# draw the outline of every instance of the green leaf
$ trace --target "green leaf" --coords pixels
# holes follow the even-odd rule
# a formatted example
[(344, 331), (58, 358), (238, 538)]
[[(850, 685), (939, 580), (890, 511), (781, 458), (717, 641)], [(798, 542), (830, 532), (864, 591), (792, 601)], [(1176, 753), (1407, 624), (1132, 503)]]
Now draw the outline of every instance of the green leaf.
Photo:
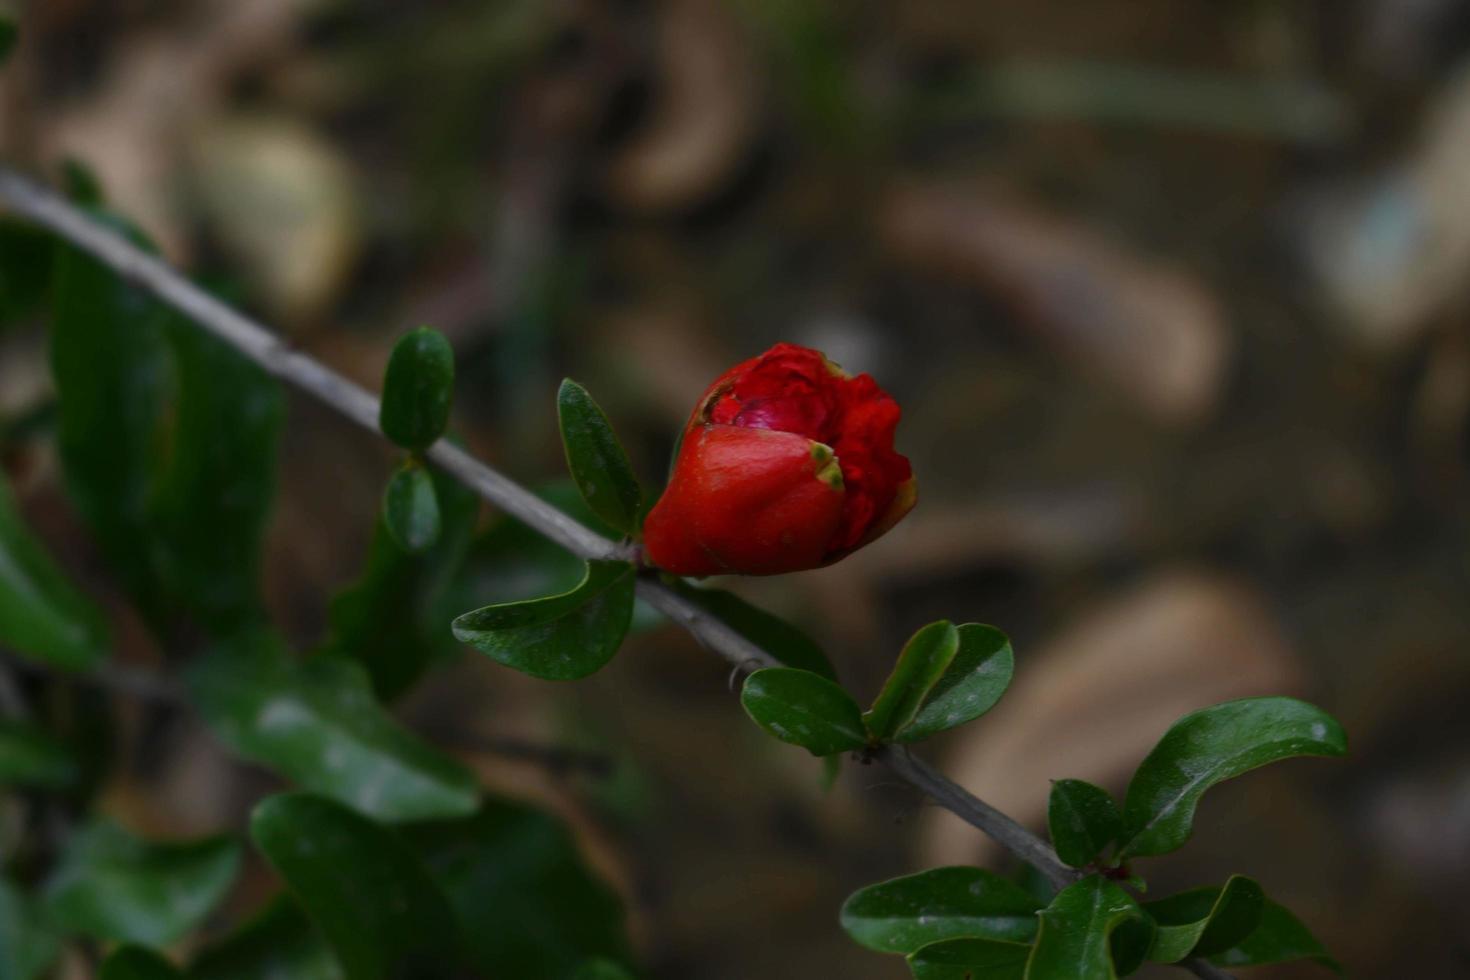
[[(30, 224), (10, 218), (0, 218), (0, 328), (39, 311), (51, 288), (56, 250), (53, 241), (48, 233)], [(0, 35), (0, 47), (5, 45)], [(1, 36), (5, 27), (0, 26)]]
[(1227, 880), (1224, 886), (1198, 888), (1145, 904), (1143, 908), (1160, 926), (1148, 957), (1158, 962), (1176, 962), (1190, 956), (1209, 956), (1231, 948), (1251, 934), (1260, 923), (1264, 897), (1260, 886), (1250, 878), (1237, 875)]
[(73, 588), (45, 550), (24, 525), (5, 480), (0, 477), (0, 643), (31, 658), (65, 669), (81, 669), (95, 665), (105, 657), (107, 646), (106, 629), (102, 613)]
[(304, 662), (291, 659), (274, 636), (258, 630), (216, 647), (189, 669), (185, 679), (200, 714), (216, 736), (237, 754), (267, 766), (304, 787), (383, 820), (398, 821), (467, 814), (475, 809), (479, 789), (471, 771), (403, 728), (375, 702), (366, 674), (356, 662), (321, 655)]
[(558, 415), (565, 454), (571, 474), (588, 507), (603, 521), (623, 534), (632, 535), (638, 533), (642, 498), (642, 491), (623, 448), (604, 413), (584, 388), (570, 379), (564, 379), (558, 393)]
[(468, 818), (414, 825), (405, 829), (406, 837), (452, 905), (467, 961), (478, 975), (526, 980), (560, 980), (585, 959), (598, 956), (621, 963), (631, 962), (622, 906), (615, 894), (587, 868), (571, 835), (560, 821), (537, 809), (515, 801), (490, 798), (479, 812)]
[(850, 895), (839, 914), (842, 927), (858, 944), (882, 952), (910, 954), (934, 942), (963, 937), (1027, 943), (1035, 934), (1040, 903), (1018, 885), (982, 869), (970, 867), (943, 867), (905, 876), (866, 887)]
[(0, 980), (34, 980), (52, 964), (60, 953), (60, 940), (49, 924), (45, 923), (37, 905), (6, 879), (0, 877)]
[(869, 711), (864, 714), (864, 721), (872, 736), (881, 741), (891, 741), (915, 719), (924, 703), (956, 657), (960, 643), (958, 630), (950, 621), (942, 620), (923, 627), (910, 638), (900, 654), (891, 673)]
[(633, 974), (617, 963), (601, 958), (585, 961), (571, 976), (571, 980), (633, 980)]
[(747, 713), (760, 727), (779, 740), (804, 747), (815, 756), (826, 756), (862, 748), (867, 741), (859, 706), (839, 685), (810, 671), (784, 667), (758, 670), (747, 677), (742, 688), (741, 702)]
[(66, 930), (98, 938), (154, 946), (169, 945), (199, 924), (222, 899), (236, 877), (240, 862), (240, 846), (232, 839), (217, 837), (185, 842), (149, 842), (138, 839), (110, 821), (96, 821), (71, 837), (59, 865), (45, 885), (44, 896), (48, 917)]
[(18, 36), (18, 32), (15, 22), (7, 15), (0, 12), (0, 65), (6, 61), (12, 51)]
[(453, 395), (454, 358), (452, 349), (443, 335), (429, 328), (419, 328), (404, 335), (395, 345), (386, 370), (379, 420), (381, 431), (402, 448), (413, 451), (422, 451), (439, 439), (447, 429)]
[(697, 587), (675, 578), (671, 583), (678, 593), (729, 626), (744, 638), (770, 654), (785, 666), (807, 670), (834, 682), (838, 680), (835, 670), (819, 646), (803, 632), (782, 619), (751, 604), (733, 593), (724, 590)]
[(94, 208), (102, 206), (105, 202), (105, 194), (101, 182), (92, 168), (77, 158), (69, 157), (63, 160), (61, 167), (61, 181), (64, 192), (71, 202), (80, 206)]
[(974, 980), (979, 977), (988, 980), (1023, 980), (1031, 948), (1029, 944), (985, 939), (961, 938), (933, 943), (923, 947), (907, 958), (914, 980)]
[(1312, 960), (1340, 975), (1343, 971), (1341, 965), (1327, 953), (1326, 949), (1288, 909), (1266, 898), (1262, 905), (1258, 925), (1248, 936), (1228, 949), (1209, 957), (1212, 963), (1227, 968), (1273, 964), (1304, 960)]
[(69, 788), (79, 780), (80, 772), (72, 753), (68, 747), (43, 730), (27, 723), (0, 720), (0, 786), (7, 785), (48, 790), (61, 790)]
[(288, 897), (282, 896), (269, 904), (265, 910), (230, 936), (205, 948), (194, 958), (188, 973), (190, 980), (342, 980), (342, 969), (324, 938)]
[(1053, 845), (1062, 861), (1074, 867), (1082, 867), (1090, 863), (1110, 844), (1116, 840), (1122, 829), (1122, 819), (1116, 804), (1106, 790), (1084, 781), (1075, 779), (1064, 779), (1053, 782), (1048, 805), (1048, 828)]
[(149, 949), (134, 945), (124, 945), (115, 950), (103, 961), (97, 980), (183, 980), (184, 975), (168, 960)]
[(1026, 980), (1112, 980), (1116, 975), (1111, 948), (1112, 933), (1126, 922), (1144, 917), (1135, 901), (1116, 884), (1094, 874), (1066, 888), (1040, 913), (1040, 925), (1025, 975)]
[(298, 793), (270, 797), (256, 807), (251, 817), (251, 835), (260, 851), (281, 877), (302, 908), (334, 948), (346, 975), (354, 980), (452, 976), (451, 961), (456, 938), (451, 907), (415, 855), (398, 835), (334, 801), (308, 794)]
[(1330, 715), (1309, 704), (1288, 697), (1260, 697), (1228, 702), (1193, 712), (1174, 724), (1140, 765), (1128, 787), (1124, 808), (1124, 828), (1120, 857), (1163, 854), (1181, 847), (1190, 836), (1193, 818), (1199, 799), (1209, 787), (1271, 762), (1302, 755), (1337, 756), (1346, 753), (1346, 738), (1340, 725)]
[(615, 654), (631, 623), (636, 575), (634, 567), (628, 562), (591, 560), (580, 584), (569, 592), (538, 599), (486, 606), (459, 616), (452, 623), (454, 636), (505, 665), (546, 680), (568, 680), (586, 677), (604, 666)]
[(383, 524), (396, 544), (404, 551), (415, 554), (424, 552), (438, 540), (441, 529), (439, 506), (432, 478), (425, 467), (410, 459), (394, 473), (387, 486), (383, 502)]
[(990, 626), (968, 622), (957, 627), (959, 648), (939, 679), (926, 694), (914, 719), (897, 733), (895, 741), (912, 743), (978, 718), (995, 705), (1010, 683), (1015, 662), (1009, 640), (1004, 633)]

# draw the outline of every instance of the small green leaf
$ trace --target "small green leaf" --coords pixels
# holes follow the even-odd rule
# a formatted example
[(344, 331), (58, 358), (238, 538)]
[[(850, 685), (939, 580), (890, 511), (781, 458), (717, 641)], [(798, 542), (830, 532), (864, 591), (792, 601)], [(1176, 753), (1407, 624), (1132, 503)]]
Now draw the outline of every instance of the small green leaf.
[(1110, 844), (1116, 840), (1122, 829), (1122, 819), (1116, 804), (1106, 790), (1084, 781), (1075, 779), (1064, 779), (1053, 782), (1048, 808), (1048, 828), (1053, 845), (1062, 861), (1074, 867), (1083, 867), (1091, 862)]
[(107, 647), (106, 630), (102, 613), (75, 590), (41, 545), (23, 524), (5, 480), (0, 477), (0, 643), (31, 658), (65, 669), (84, 669), (104, 659)]
[(1066, 888), (1040, 914), (1040, 925), (1027, 967), (1026, 980), (1114, 980), (1116, 975), (1111, 946), (1112, 934), (1127, 921), (1144, 918), (1134, 899), (1116, 884), (1094, 874)]
[(604, 413), (584, 388), (570, 379), (564, 379), (558, 393), (558, 416), (568, 467), (586, 503), (599, 518), (623, 534), (636, 534), (639, 527), (642, 492), (625, 452)]
[(394, 473), (387, 486), (383, 501), (383, 513), (384, 525), (395, 542), (406, 552), (416, 554), (426, 551), (438, 540), (441, 531), (439, 506), (433, 480), (425, 467), (410, 459)]
[(68, 157), (62, 161), (60, 177), (63, 189), (68, 199), (73, 203), (83, 207), (94, 208), (101, 207), (105, 202), (105, 194), (101, 182), (92, 168), (82, 161), (74, 157)]
[(343, 980), (342, 970), (327, 942), (289, 897), (282, 896), (269, 904), (264, 911), (228, 937), (207, 947), (195, 956), (189, 970), (189, 980)]
[(746, 677), (740, 700), (747, 713), (761, 728), (782, 741), (801, 746), (817, 756), (829, 756), (863, 747), (867, 740), (859, 706), (838, 684), (809, 671), (784, 667), (759, 670)]
[(70, 749), (45, 731), (26, 723), (0, 720), (0, 786), (6, 785), (55, 791), (69, 788), (77, 782), (80, 772)]
[(18, 36), (18, 32), (15, 22), (7, 15), (0, 12), (0, 65), (6, 61), (12, 51)]
[(1230, 948), (1209, 957), (1211, 963), (1228, 968), (1274, 964), (1310, 959), (1339, 974), (1343, 972), (1341, 965), (1327, 953), (1326, 949), (1288, 909), (1266, 898), (1262, 905), (1258, 925), (1249, 935)]
[(580, 965), (571, 976), (571, 980), (633, 980), (633, 974), (617, 963), (601, 958), (589, 960)]
[(963, 937), (1027, 943), (1036, 934), (1036, 912), (1042, 905), (1018, 885), (982, 869), (970, 867), (943, 867), (905, 876), (866, 887), (850, 895), (839, 914), (842, 927), (860, 945), (882, 952), (910, 954), (932, 943)]
[(1181, 847), (1190, 836), (1195, 809), (1203, 793), (1212, 786), (1270, 762), (1301, 755), (1336, 756), (1346, 753), (1346, 738), (1340, 725), (1330, 715), (1307, 703), (1285, 697), (1259, 697), (1228, 702), (1191, 713), (1173, 725), (1139, 767), (1129, 785), (1124, 806), (1124, 830), (1119, 857), (1163, 854)]
[(477, 806), (478, 788), (474, 775), (462, 765), (403, 728), (375, 702), (366, 674), (357, 663), (332, 656), (318, 656), (302, 663), (291, 659), (273, 635), (261, 631), (243, 634), (209, 652), (188, 670), (186, 680), (192, 697), (207, 725), (223, 743), (245, 758), (264, 764), (304, 787), (383, 820), (399, 821), (468, 814)]
[(958, 630), (951, 622), (942, 620), (923, 627), (910, 638), (900, 654), (891, 673), (869, 711), (863, 717), (868, 730), (874, 738), (885, 742), (893, 740), (899, 732), (913, 722), (927, 699), (956, 657), (960, 642)]
[(453, 395), (454, 355), (447, 339), (437, 331), (425, 327), (408, 332), (395, 345), (386, 370), (379, 420), (380, 430), (403, 449), (421, 452), (436, 441), (446, 432)]
[(672, 585), (677, 592), (729, 626), (744, 638), (773, 656), (784, 666), (804, 669), (834, 682), (838, 679), (835, 670), (819, 646), (803, 632), (780, 618), (753, 605), (729, 591), (694, 586), (675, 578)]
[(124, 945), (112, 952), (102, 964), (97, 980), (183, 980), (184, 976), (171, 962), (152, 950), (137, 945)]
[(627, 562), (588, 560), (586, 574), (578, 586), (567, 593), (538, 599), (487, 606), (458, 616), (452, 623), (454, 635), (502, 664), (543, 679), (568, 680), (586, 677), (604, 666), (616, 652), (629, 627), (634, 606), (635, 568)]
[(597, 957), (625, 964), (630, 962), (630, 946), (624, 931), (624, 914), (620, 900), (588, 867), (569, 831), (559, 820), (529, 805), (491, 797), (474, 816), (457, 820), (426, 823), (405, 828), (406, 837), (453, 907), (465, 956), (475, 975), (523, 980), (561, 980), (587, 958)]
[(1145, 904), (1143, 908), (1159, 925), (1149, 958), (1158, 962), (1176, 962), (1190, 956), (1207, 956), (1222, 952), (1248, 937), (1259, 924), (1264, 897), (1259, 885), (1249, 877), (1231, 876), (1223, 887), (1198, 888)]
[(298, 792), (270, 797), (256, 807), (251, 818), (251, 838), (334, 949), (346, 975), (354, 980), (388, 980), (392, 978), (453, 976), (452, 959), (456, 936), (450, 904), (404, 841), (388, 829), (331, 800)]
[(0, 877), (0, 980), (34, 980), (50, 967), (60, 953), (60, 939), (45, 921), (37, 904), (6, 879)]
[(1023, 980), (1031, 948), (1028, 944), (985, 939), (961, 938), (943, 941), (925, 946), (907, 958), (914, 980)]
[(236, 876), (240, 862), (240, 845), (223, 836), (187, 842), (145, 842), (107, 821), (98, 821), (71, 836), (59, 866), (45, 885), (44, 896), (48, 917), (66, 930), (105, 940), (161, 946), (170, 944), (199, 924), (225, 895)]
[(926, 694), (914, 719), (897, 733), (894, 741), (912, 743), (978, 718), (992, 708), (1010, 684), (1015, 661), (1009, 640), (1000, 630), (982, 624), (968, 623), (957, 627), (959, 642), (958, 650), (937, 682)]

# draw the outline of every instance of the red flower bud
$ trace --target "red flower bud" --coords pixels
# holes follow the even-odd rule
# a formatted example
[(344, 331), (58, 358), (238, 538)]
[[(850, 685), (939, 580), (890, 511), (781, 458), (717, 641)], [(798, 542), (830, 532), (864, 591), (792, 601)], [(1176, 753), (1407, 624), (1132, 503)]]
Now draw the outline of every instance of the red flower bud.
[(818, 567), (837, 560), (888, 531), (914, 506), (916, 490), (908, 460), (892, 449), (900, 406), (866, 374), (850, 377), (816, 350), (784, 343), (727, 371), (706, 391), (686, 424), (668, 487), (644, 522), (644, 538), (647, 558), (666, 571), (693, 576), (734, 573), (764, 576)]

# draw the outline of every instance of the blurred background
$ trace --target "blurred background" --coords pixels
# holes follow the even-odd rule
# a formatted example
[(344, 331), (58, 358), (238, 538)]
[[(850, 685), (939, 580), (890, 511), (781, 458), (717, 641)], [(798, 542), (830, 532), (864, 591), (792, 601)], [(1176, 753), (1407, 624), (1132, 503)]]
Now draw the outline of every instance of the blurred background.
[[(1014, 638), (1018, 680), (996, 711), (926, 749), (953, 779), (1035, 827), (1052, 778), (1083, 777), (1117, 789), (1171, 720), (1194, 707), (1253, 693), (1297, 693), (1337, 714), (1353, 739), (1348, 760), (1288, 762), (1219, 788), (1204, 801), (1194, 843), (1145, 869), (1157, 894), (1246, 872), (1302, 917), (1356, 976), (1448, 978), (1470, 974), (1470, 920), (1460, 899), (1470, 860), (1470, 6), (1456, 0), (1032, 0), (859, 0), (421, 0), (11, 0), (23, 37), (0, 81), (0, 158), (61, 183), (69, 159), (91, 168), (114, 207), (136, 219), (180, 265), (231, 278), (242, 304), (315, 356), (375, 388), (395, 336), (422, 323), (447, 333), (460, 359), (455, 425), (473, 451), (519, 480), (540, 485), (563, 475), (552, 399), (563, 374), (586, 383), (609, 412), (643, 476), (656, 486), (692, 399), (724, 368), (782, 339), (819, 347), (851, 371), (870, 371), (905, 407), (898, 442), (919, 475), (921, 505), (887, 538), (835, 568), (734, 587), (816, 635), (860, 698), (872, 695), (906, 635), (934, 618), (995, 623)], [(554, 806), (625, 897), (643, 960), (656, 978), (904, 977), (903, 962), (858, 949), (836, 927), (838, 905), (858, 885), (937, 864), (1007, 862), (977, 834), (876, 770), (849, 765), (830, 794), (806, 754), (766, 738), (743, 717), (722, 664), (673, 627), (651, 627), (594, 679), (570, 686), (533, 681), (472, 654), (451, 661), (399, 704), (404, 717), (473, 761), (489, 785)], [(360, 573), (392, 452), (326, 409), (292, 392), (265, 569), (273, 618), (303, 650), (322, 639), (330, 597)], [(238, 826), (270, 780), (232, 760), (184, 714), (132, 727), (105, 808), (136, 826), (179, 835)], [(62, 492), (51, 439), (44, 321), (0, 331), (0, 451), (28, 518), (95, 595), (112, 588)], [(568, 771), (476, 750), (476, 741), (511, 736), (580, 745), (612, 757), (612, 772)], [(118, 600), (119, 658), (146, 666), (159, 656)], [(505, 578), (486, 556), (474, 604), (505, 598)], [(245, 909), (267, 879), (256, 866), (234, 902)], [(1319, 967), (1294, 965), (1254, 976), (1311, 976)]]

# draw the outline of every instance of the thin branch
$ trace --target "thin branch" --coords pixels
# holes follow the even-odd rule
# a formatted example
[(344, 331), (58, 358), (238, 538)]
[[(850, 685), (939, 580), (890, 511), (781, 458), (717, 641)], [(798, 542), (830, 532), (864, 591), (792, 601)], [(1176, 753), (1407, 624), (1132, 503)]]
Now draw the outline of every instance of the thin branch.
[(1234, 975), (1200, 958), (1191, 958), (1182, 961), (1177, 965), (1199, 977), (1203, 980), (1235, 980)]

